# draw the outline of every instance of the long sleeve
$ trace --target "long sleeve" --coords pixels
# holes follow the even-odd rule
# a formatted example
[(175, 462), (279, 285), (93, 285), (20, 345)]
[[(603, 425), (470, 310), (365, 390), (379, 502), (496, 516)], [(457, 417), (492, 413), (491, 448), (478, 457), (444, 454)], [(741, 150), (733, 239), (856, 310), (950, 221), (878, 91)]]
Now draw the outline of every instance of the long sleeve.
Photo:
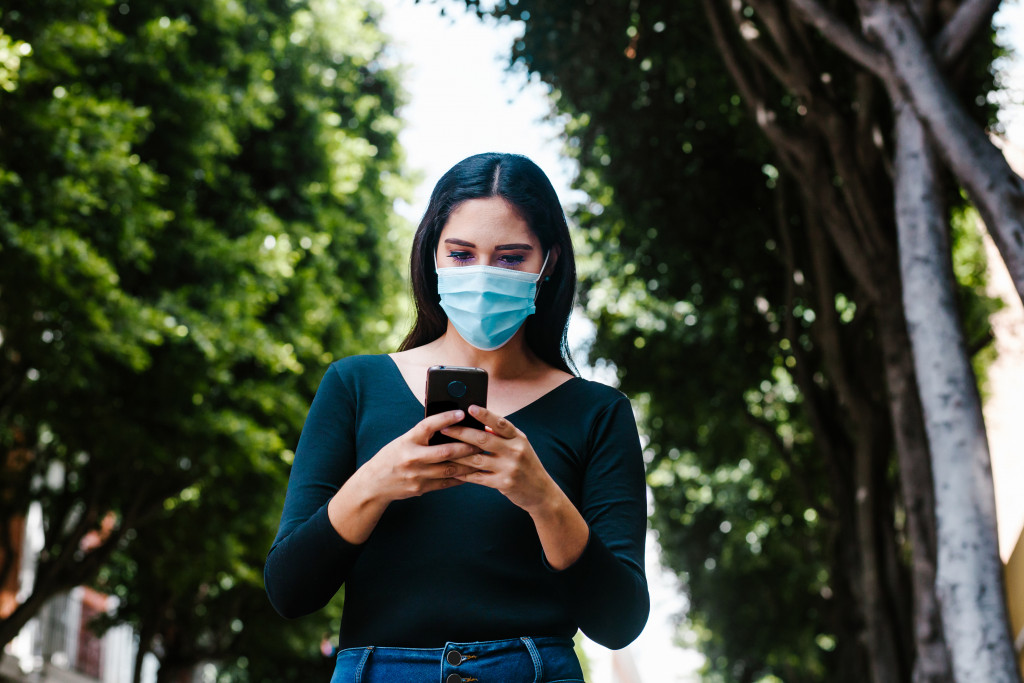
[(424, 408), (388, 355), (351, 356), (334, 363), (323, 377), (299, 438), (278, 534), (270, 550), (264, 572), (268, 597), (278, 612), (290, 619), (319, 610), (345, 585), (345, 602), (340, 627), (340, 646), (436, 647), (449, 641), (496, 640), (528, 635), (570, 637), (579, 629), (601, 644), (618, 649), (635, 639), (646, 621), (650, 603), (643, 569), (646, 525), (646, 487), (638, 434), (628, 399), (614, 389), (576, 377), (509, 416), (529, 437), (543, 464), (582, 513), (590, 531), (586, 549), (573, 565), (559, 572), (545, 568), (541, 544), (531, 517), (493, 489), (470, 483), (391, 503), (365, 543), (352, 546), (336, 533), (327, 515), (327, 504), (355, 470), (422, 419)]
[(568, 608), (582, 631), (592, 640), (612, 649), (624, 648), (640, 634), (648, 618), (650, 602), (644, 567), (646, 523), (646, 489), (643, 460), (636, 425), (628, 399), (622, 396), (607, 408), (596, 421), (589, 437), (590, 453), (584, 476), (580, 512), (590, 528), (590, 537), (582, 555), (570, 567), (555, 573)]
[(354, 434), (355, 406), (351, 395), (335, 364), (331, 365), (322, 379), (304, 425), (296, 450), (278, 534), (269, 552), (264, 571), (264, 578), (269, 599), (274, 607), (283, 617), (294, 618), (311, 613), (326, 605), (345, 581), (361, 548), (347, 542), (333, 528), (327, 514), (327, 504), (355, 469)]

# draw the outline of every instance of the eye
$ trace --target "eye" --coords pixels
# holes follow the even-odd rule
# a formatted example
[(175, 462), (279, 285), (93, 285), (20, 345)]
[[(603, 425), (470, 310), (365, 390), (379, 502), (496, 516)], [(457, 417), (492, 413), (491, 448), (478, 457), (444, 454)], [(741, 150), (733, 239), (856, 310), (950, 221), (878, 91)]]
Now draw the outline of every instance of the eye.
[(522, 255), (510, 254), (499, 257), (499, 263), (511, 267), (517, 266), (523, 263), (525, 257)]
[(472, 254), (467, 251), (456, 251), (454, 250), (449, 252), (448, 256), (455, 261), (461, 263), (467, 262), (472, 259)]

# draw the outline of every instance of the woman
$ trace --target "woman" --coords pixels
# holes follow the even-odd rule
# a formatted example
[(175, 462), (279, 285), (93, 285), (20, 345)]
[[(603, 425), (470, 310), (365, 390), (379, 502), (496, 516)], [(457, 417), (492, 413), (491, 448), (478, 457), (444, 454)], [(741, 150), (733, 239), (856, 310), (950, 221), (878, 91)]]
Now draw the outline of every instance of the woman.
[[(638, 635), (648, 616), (649, 600), (644, 572), (645, 486), (639, 440), (629, 401), (618, 391), (573, 375), (565, 336), (575, 289), (575, 266), (567, 225), (555, 192), (544, 173), (524, 156), (484, 153), (464, 160), (441, 177), (414, 238), (411, 273), (417, 312), (415, 326), (396, 354), (350, 357), (331, 364), (320, 385), (299, 440), (278, 535), (268, 556), (264, 577), (271, 602), (284, 617), (298, 617), (323, 607), (344, 583), (346, 587), (337, 665), (332, 681), (530, 682), (583, 680), (570, 640), (578, 629), (609, 648), (622, 648)], [(469, 408), (486, 430), (455, 426), (465, 416), (458, 410), (423, 418), (426, 370), (434, 365), (483, 367), (489, 374), (487, 408)], [(431, 447), (427, 442), (439, 430), (456, 442)]]

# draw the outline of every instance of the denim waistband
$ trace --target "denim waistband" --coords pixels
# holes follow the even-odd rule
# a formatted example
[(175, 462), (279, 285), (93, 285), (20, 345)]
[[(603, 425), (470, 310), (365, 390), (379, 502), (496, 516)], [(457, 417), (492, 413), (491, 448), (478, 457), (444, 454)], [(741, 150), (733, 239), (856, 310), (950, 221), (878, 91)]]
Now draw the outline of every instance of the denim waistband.
[(336, 667), (331, 683), (379, 683), (399, 681), (405, 683), (582, 683), (583, 675), (571, 639), (551, 637), (523, 638), (459, 643), (449, 642), (442, 648), (415, 648), (370, 646), (343, 650), (338, 653)]

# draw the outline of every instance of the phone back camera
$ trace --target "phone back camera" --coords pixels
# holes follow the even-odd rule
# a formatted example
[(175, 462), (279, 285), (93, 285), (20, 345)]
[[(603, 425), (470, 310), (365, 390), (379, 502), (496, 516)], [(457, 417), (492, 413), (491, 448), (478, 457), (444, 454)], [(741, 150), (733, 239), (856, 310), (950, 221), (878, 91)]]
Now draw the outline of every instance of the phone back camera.
[(461, 381), (456, 380), (450, 382), (447, 386), (448, 394), (454, 398), (461, 398), (467, 393), (467, 387), (465, 383)]

